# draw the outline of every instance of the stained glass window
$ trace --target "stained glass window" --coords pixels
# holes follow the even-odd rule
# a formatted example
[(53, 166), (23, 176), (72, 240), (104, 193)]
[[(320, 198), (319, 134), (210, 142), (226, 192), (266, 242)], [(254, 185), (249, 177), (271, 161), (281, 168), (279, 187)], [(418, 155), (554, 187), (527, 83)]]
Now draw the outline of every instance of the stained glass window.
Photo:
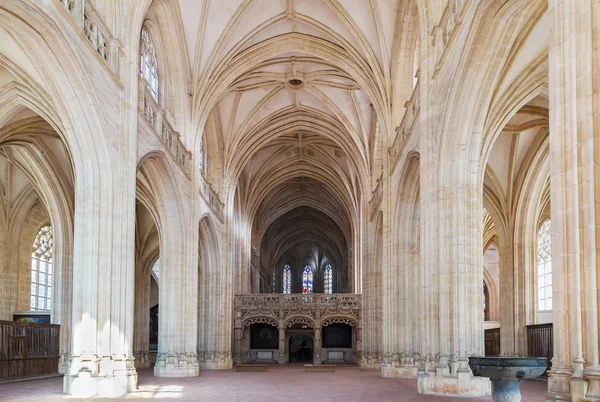
[(483, 285), (483, 304), (484, 320), (488, 320), (488, 312), (489, 298), (489, 294), (487, 286), (484, 280)]
[(158, 98), (158, 92), (157, 61), (153, 44), (148, 30), (144, 27), (141, 32), (141, 62), (140, 67), (141, 73), (148, 83), (148, 88), (156, 101)]
[(303, 294), (312, 294), (313, 292), (313, 275), (312, 270), (310, 266), (306, 266), (304, 269), (303, 274)]
[(543, 311), (548, 311), (552, 310), (552, 271), (551, 248), (551, 224), (550, 220), (546, 220), (541, 226), (537, 234), (537, 250), (538, 292), (538, 310)]
[(53, 241), (52, 230), (50, 226), (44, 226), (39, 231), (34, 241), (31, 262), (31, 284), (30, 307), (31, 311), (50, 311), (51, 309), (53, 268), (52, 263), (52, 249)]
[(332, 269), (331, 265), (327, 265), (324, 271), (324, 293), (327, 294), (332, 294)]
[(285, 265), (283, 271), (283, 293), (286, 294), (291, 294), (291, 270), (289, 266), (290, 265)]

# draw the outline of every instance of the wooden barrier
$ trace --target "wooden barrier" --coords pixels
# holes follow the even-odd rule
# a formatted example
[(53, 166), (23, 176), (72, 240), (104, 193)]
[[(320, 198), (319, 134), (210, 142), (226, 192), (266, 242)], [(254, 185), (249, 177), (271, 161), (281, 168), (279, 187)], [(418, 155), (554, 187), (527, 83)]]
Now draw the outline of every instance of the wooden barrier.
[(335, 372), (336, 365), (330, 365), (324, 364), (318, 365), (306, 364), (308, 365), (304, 365), (305, 371), (306, 372)]
[(268, 371), (268, 366), (265, 364), (237, 364), (236, 366), (236, 370), (237, 372), (242, 371), (264, 371), (264, 372)]
[(41, 324), (7, 321), (0, 321), (0, 379), (8, 379), (58, 373), (59, 351), (60, 325), (50, 324)]
[(551, 359), (553, 356), (553, 324), (551, 323), (546, 324), (528, 325), (527, 328), (527, 337), (528, 353), (529, 357), (548, 357), (548, 371), (551, 367)]
[(485, 356), (500, 356), (500, 331), (499, 327), (494, 329), (489, 329), (484, 331), (485, 336), (484, 338)]

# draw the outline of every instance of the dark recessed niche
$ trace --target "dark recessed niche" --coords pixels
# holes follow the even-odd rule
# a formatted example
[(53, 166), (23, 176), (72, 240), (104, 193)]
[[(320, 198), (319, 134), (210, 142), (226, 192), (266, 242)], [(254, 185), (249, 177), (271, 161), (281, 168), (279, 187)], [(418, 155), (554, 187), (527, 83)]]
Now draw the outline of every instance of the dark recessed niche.
[(302, 84), (302, 80), (295, 78), (293, 78), (288, 81), (290, 85), (295, 86), (300, 86)]

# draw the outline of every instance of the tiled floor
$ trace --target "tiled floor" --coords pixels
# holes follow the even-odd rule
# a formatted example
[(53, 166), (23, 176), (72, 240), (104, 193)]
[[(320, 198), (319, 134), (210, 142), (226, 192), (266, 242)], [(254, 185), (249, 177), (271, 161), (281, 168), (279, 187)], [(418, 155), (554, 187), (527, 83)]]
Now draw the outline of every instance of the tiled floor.
[[(385, 379), (381, 378), (378, 371), (364, 371), (354, 367), (338, 367), (336, 373), (305, 373), (302, 366), (273, 366), (266, 372), (203, 371), (200, 377), (190, 378), (154, 378), (151, 370), (139, 370), (138, 392), (129, 395), (124, 399), (155, 399), (189, 401), (242, 401), (246, 402), (261, 401), (339, 401), (343, 402), (360, 401), (442, 401), (449, 402), (466, 400), (461, 398), (437, 397), (428, 397), (416, 394), (416, 380)], [(32, 401), (41, 402), (79, 400), (62, 394), (62, 378), (47, 379), (0, 385), (0, 401)], [(540, 381), (527, 381), (521, 387), (524, 402), (532, 402), (543, 401), (547, 383)], [(467, 402), (484, 401), (491, 401), (491, 397), (486, 398), (467, 398)]]

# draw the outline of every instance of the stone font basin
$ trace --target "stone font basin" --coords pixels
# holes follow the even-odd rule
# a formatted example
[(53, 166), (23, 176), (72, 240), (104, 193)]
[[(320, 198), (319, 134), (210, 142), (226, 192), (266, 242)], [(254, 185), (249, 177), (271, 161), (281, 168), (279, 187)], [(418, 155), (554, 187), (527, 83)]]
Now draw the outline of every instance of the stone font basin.
[(494, 401), (518, 402), (521, 401), (520, 384), (525, 378), (534, 378), (543, 374), (547, 368), (548, 364), (548, 358), (528, 357), (488, 357), (469, 357), (469, 365), (472, 371), (475, 376), (486, 377), (490, 378), (492, 385), (492, 396)]

